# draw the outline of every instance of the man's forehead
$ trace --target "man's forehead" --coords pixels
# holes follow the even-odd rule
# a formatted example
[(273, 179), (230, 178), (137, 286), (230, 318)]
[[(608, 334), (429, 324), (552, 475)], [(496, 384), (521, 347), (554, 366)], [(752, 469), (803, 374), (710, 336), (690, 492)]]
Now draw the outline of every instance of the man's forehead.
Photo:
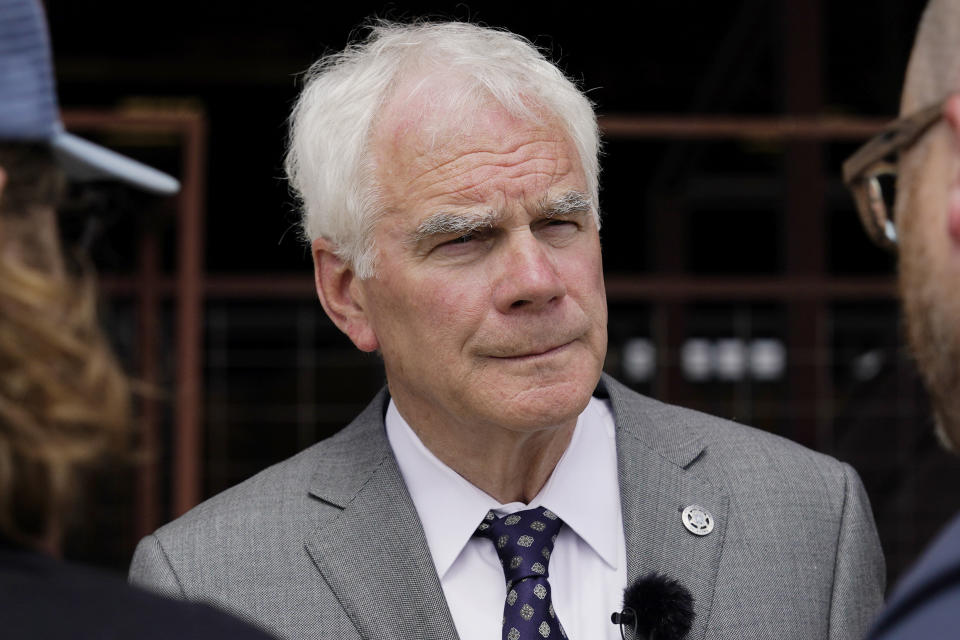
[(485, 91), (471, 86), (464, 80), (444, 74), (429, 77), (404, 79), (393, 91), (381, 110), (374, 132), (375, 144), (387, 145), (394, 151), (409, 151), (419, 154), (439, 152), (453, 140), (468, 142), (471, 138), (488, 137), (491, 131), (498, 131), (505, 137), (504, 144), (508, 145), (510, 136), (536, 131), (544, 133), (558, 133), (563, 129), (555, 117), (548, 115), (531, 100), (529, 114), (513, 113)]
[(433, 216), (444, 224), (428, 224), (432, 228), (442, 228), (454, 217), (484, 219), (483, 224), (494, 224), (522, 209), (539, 217), (548, 200), (563, 199), (568, 191), (587, 192), (577, 156), (577, 151), (556, 118), (519, 117), (492, 98), (467, 94), (457, 99), (450, 97), (450, 85), (426, 79), (422, 84), (409, 83), (394, 92), (377, 123), (372, 142), (381, 199), (388, 211), (405, 211), (403, 226), (413, 230)]
[(501, 187), (511, 192), (500, 194), (515, 200), (521, 196), (530, 204), (546, 196), (549, 189), (568, 176), (577, 183), (569, 188), (579, 188), (581, 181), (576, 149), (562, 131), (538, 124), (506, 119), (502, 114), (481, 112), (469, 122), (445, 123), (440, 127), (419, 124), (416, 115), (404, 121), (398, 120), (389, 135), (373, 139), (377, 175), (383, 195), (389, 200), (415, 193), (424, 198), (437, 197), (456, 205), (470, 206), (496, 196)]

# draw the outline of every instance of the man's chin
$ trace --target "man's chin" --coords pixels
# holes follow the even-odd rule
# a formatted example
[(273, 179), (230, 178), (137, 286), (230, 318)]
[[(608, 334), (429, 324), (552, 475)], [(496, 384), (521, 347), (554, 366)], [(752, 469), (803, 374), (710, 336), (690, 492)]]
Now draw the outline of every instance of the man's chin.
[(526, 429), (534, 429), (566, 423), (571, 420), (575, 421), (586, 406), (596, 386), (596, 380), (591, 385), (585, 375), (576, 376), (569, 374), (565, 377), (541, 379), (539, 385), (534, 385), (522, 392), (514, 394), (508, 402), (503, 405), (498, 413), (504, 420)]

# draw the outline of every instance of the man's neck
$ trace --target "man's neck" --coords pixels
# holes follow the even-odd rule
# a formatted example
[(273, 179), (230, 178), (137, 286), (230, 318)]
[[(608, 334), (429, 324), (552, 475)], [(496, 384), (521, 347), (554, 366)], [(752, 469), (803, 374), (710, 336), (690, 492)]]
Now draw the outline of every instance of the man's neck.
[[(444, 463), (475, 486), (503, 504), (514, 502), (529, 503), (542, 489), (569, 445), (577, 423), (576, 416), (564, 424), (531, 431), (515, 431), (496, 427), (480, 428), (463, 425), (444, 425), (442, 429), (409, 420), (403, 416), (426, 448)], [(404, 410), (398, 406), (402, 416)]]

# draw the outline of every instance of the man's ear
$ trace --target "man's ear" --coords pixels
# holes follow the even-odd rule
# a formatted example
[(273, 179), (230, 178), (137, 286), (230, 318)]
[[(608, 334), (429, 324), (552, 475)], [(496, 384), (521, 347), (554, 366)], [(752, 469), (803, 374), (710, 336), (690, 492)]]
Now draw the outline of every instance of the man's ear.
[(318, 296), (325, 311), (330, 318), (351, 340), (362, 351), (371, 352), (378, 348), (379, 344), (371, 323), (362, 293), (359, 280), (350, 266), (334, 253), (332, 245), (325, 238), (317, 238), (312, 243), (312, 252), (315, 270), (315, 284)]
[(0, 165), (0, 198), (4, 197), (3, 196), (3, 192), (5, 188), (8, 178), (6, 170)]

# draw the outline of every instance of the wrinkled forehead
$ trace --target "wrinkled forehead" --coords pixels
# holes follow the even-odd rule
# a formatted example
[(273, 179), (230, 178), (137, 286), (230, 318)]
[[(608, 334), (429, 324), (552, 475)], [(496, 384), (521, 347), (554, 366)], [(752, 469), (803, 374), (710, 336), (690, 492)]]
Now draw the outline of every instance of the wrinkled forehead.
[(479, 109), (471, 110), (471, 117), (449, 118), (447, 113), (437, 112), (432, 120), (427, 110), (405, 109), (390, 120), (385, 120), (374, 150), (378, 188), (382, 204), (389, 210), (396, 208), (425, 213), (430, 206), (446, 205), (504, 207), (509, 203), (533, 205), (560, 188), (587, 193), (586, 181), (574, 147), (559, 127), (550, 122), (533, 122), (514, 116), (496, 102), (489, 102)]
[(386, 99), (373, 128), (371, 140), (375, 154), (387, 153), (388, 157), (403, 152), (421, 155), (440, 153), (452, 143), (461, 143), (487, 136), (494, 132), (504, 136), (504, 143), (509, 144), (509, 136), (524, 135), (533, 131), (563, 139), (567, 138), (561, 121), (531, 98), (522, 99), (522, 103), (512, 108), (505, 107), (482, 87), (466, 79), (443, 74), (429, 74), (402, 79)]

